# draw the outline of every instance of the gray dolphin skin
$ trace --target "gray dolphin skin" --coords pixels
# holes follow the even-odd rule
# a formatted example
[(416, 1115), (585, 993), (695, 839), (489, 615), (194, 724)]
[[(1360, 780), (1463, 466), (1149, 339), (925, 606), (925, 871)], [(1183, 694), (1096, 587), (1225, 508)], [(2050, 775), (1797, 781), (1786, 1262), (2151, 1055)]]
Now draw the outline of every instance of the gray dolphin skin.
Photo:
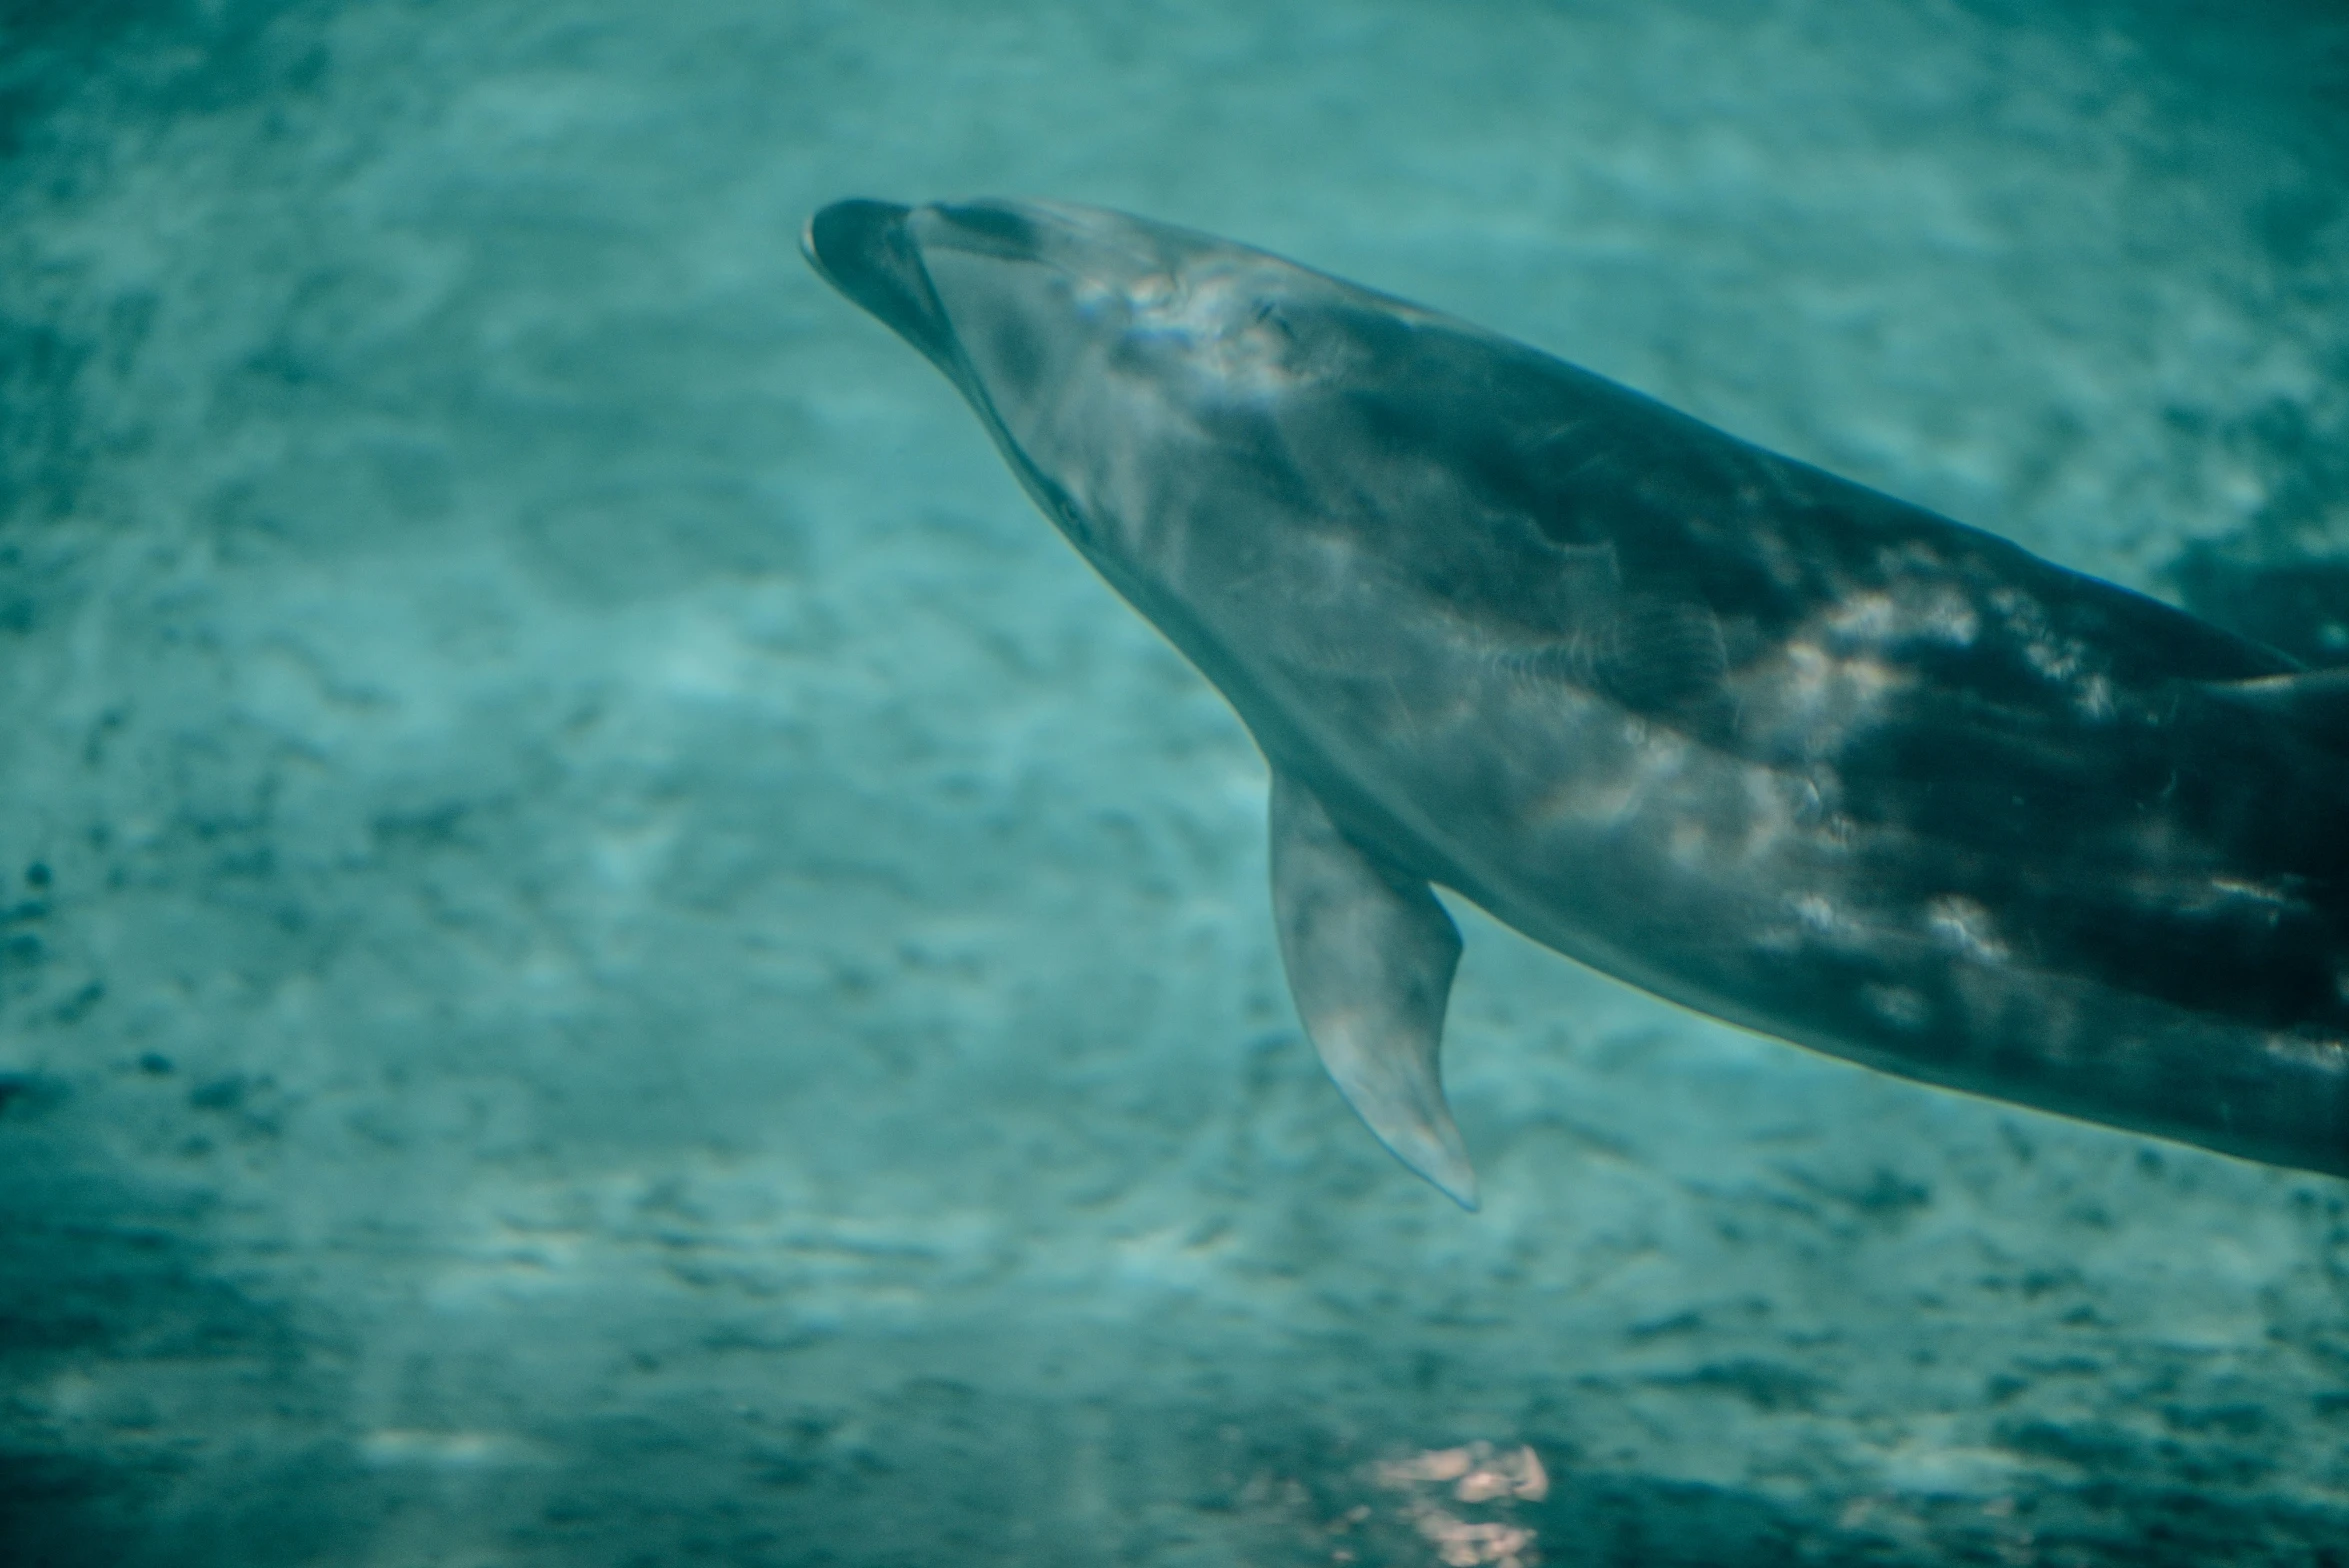
[(1101, 209), (984, 199), (916, 207), (847, 200), (814, 215), (803, 245), (823, 277), (927, 356), (963, 393), (1034, 500), (1100, 574), (1220, 688), (1270, 762), (1272, 891), (1282, 955), (1303, 1024), (1345, 1097), (1397, 1157), (1468, 1208), (1475, 1180), (1440, 1086), (1438, 1047), (1460, 940), (1431, 883), (1577, 961), (1704, 1014), (1895, 1074), (2297, 1169), (2349, 1173), (2349, 681), (1984, 533), (1750, 445), (1591, 373), (1469, 325), (1218, 238)]

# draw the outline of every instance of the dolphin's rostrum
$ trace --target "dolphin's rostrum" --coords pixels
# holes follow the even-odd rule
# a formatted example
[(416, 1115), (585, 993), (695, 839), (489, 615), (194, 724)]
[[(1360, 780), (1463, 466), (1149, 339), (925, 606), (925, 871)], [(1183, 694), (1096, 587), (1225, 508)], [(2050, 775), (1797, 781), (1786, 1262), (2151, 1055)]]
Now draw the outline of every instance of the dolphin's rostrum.
[(815, 214), (805, 249), (827, 279), (927, 355), (964, 393), (1035, 500), (1101, 574), (1222, 689), (1271, 763), (1272, 885), (1282, 954), (1304, 1025), (1348, 1100), (1401, 1160), (1469, 1207), (1475, 1181), (1440, 1088), (1437, 1047), (1460, 938), (1429, 885), (1449, 888), (1556, 951), (1699, 1011), (1886, 1071), (2286, 1166), (2349, 1175), (2349, 683), (2122, 588), (2059, 568), (1997, 538), (1739, 441), (1611, 382), (1465, 324), (1217, 238), (1094, 208), (992, 200), (911, 208), (851, 200)]

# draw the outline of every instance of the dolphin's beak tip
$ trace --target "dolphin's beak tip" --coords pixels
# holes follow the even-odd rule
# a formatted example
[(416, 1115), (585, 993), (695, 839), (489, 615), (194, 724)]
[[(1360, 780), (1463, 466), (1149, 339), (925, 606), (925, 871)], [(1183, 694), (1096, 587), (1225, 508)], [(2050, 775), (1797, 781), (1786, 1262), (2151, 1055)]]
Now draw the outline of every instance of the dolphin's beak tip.
[(907, 221), (915, 209), (902, 204), (859, 198), (833, 202), (812, 213), (801, 235), (802, 252), (821, 277), (852, 301), (900, 334), (952, 376), (956, 359), (952, 331), (923, 266), (919, 248), (908, 231)]
[(829, 203), (812, 213), (801, 231), (801, 249), (812, 265), (837, 286), (867, 269), (894, 244), (900, 243), (900, 227), (911, 209), (903, 205), (862, 198), (852, 198)]

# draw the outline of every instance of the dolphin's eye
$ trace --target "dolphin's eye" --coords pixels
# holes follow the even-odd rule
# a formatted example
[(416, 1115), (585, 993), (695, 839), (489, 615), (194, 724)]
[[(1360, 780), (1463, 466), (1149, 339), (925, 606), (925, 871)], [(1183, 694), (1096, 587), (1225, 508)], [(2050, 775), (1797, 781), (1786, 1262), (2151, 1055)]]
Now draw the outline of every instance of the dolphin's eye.
[(1259, 302), (1255, 310), (1253, 320), (1256, 325), (1270, 325), (1276, 328), (1292, 342), (1298, 341), (1298, 334), (1276, 301), (1267, 300)]

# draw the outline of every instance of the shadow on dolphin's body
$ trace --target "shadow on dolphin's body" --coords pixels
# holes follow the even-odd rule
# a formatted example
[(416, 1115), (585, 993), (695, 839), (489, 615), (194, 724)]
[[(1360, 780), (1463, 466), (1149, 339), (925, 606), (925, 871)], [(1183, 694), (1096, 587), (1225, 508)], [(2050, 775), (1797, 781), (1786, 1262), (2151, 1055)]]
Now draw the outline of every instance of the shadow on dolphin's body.
[(1272, 888), (1282, 953), (1305, 1026), (1348, 1100), (1403, 1161), (1469, 1207), (1475, 1181), (1440, 1089), (1436, 1055), (1460, 939), (1429, 885), (1447, 886), (1556, 951), (1706, 1014), (1894, 1073), (2286, 1166), (2349, 1175), (2349, 673), (2304, 671), (2292, 657), (1919, 508), (1749, 445), (1600, 377), (1472, 326), (1217, 238), (1096, 208), (991, 200), (915, 207), (851, 200), (815, 214), (804, 243), (822, 275), (934, 361), (965, 394), (1036, 501), (1093, 565), (1224, 692), (1272, 765)]

